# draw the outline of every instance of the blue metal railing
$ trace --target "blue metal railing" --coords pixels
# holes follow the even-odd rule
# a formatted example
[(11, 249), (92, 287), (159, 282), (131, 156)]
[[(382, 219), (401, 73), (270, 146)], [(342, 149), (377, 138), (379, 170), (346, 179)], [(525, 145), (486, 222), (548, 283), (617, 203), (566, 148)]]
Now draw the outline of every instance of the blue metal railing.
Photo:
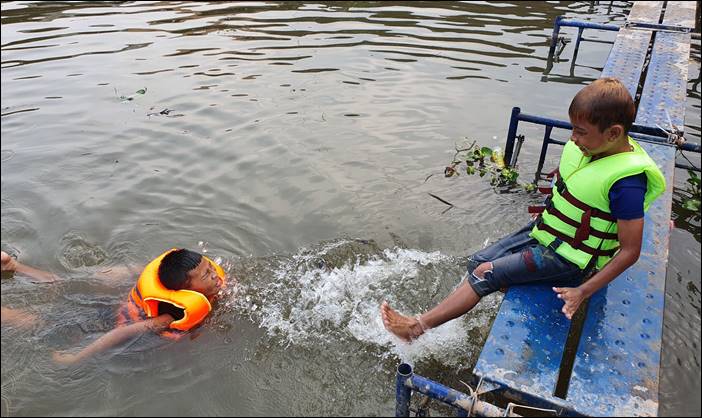
[[(546, 155), (547, 149), (549, 144), (565, 145), (565, 141), (554, 139), (550, 135), (553, 128), (557, 128), (571, 130), (572, 126), (569, 122), (522, 113), (520, 107), (513, 107), (511, 114), (505, 150), (504, 158), (507, 165), (513, 166), (516, 161), (517, 154), (514, 152), (515, 148), (515, 140), (517, 137), (517, 128), (520, 121), (522, 121), (545, 126), (545, 132), (542, 144), (542, 148), (536, 172), (537, 180), (541, 173)], [(667, 135), (660, 129), (637, 125), (632, 125), (629, 135), (635, 139), (643, 141), (671, 145), (668, 141)], [(687, 142), (679, 146), (681, 150), (701, 153), (702, 151), (700, 144)], [(676, 167), (686, 169), (694, 170), (699, 172), (701, 168), (681, 163), (676, 163)]]
[(627, 22), (621, 27), (616, 25), (599, 23), (568, 18), (564, 16), (557, 16), (554, 22), (554, 27), (551, 38), (551, 43), (548, 55), (549, 59), (552, 58), (558, 43), (558, 37), (561, 27), (578, 27), (578, 32), (575, 44), (573, 56), (573, 62), (576, 59), (584, 29), (592, 29), (612, 31), (618, 31), (622, 28), (638, 29), (645, 30), (675, 32), (688, 33), (692, 31), (692, 28), (688, 27), (672, 25), (657, 24), (641, 22)]
[(408, 417), (410, 410), (410, 403), (412, 391), (419, 392), (431, 398), (442, 402), (457, 409), (457, 415), (462, 416), (481, 416), (488, 417), (519, 416), (508, 410), (506, 415), (505, 410), (483, 401), (478, 400), (476, 392), (470, 395), (450, 388), (427, 378), (414, 374), (412, 368), (409, 364), (403, 363), (397, 367), (396, 382), (396, 417)]
[(550, 59), (553, 55), (558, 41), (558, 37), (561, 27), (578, 27), (578, 34), (576, 39), (573, 62), (577, 54), (582, 37), (583, 30), (587, 28), (590, 29), (595, 29), (613, 31), (617, 31), (621, 28), (616, 25), (603, 24), (566, 18), (563, 16), (558, 16), (555, 20), (551, 39), (551, 43), (548, 56)]

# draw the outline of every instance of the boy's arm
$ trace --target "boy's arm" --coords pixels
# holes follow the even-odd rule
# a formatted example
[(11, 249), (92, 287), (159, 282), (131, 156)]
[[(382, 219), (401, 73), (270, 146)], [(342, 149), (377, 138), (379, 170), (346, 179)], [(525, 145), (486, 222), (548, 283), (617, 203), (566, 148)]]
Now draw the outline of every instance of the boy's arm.
[(40, 320), (38, 316), (32, 313), (27, 312), (19, 309), (9, 308), (2, 306), (0, 308), (0, 312), (1, 316), (0, 321), (3, 325), (7, 324), (24, 328), (29, 328), (40, 322)]
[(596, 291), (605, 286), (617, 277), (638, 260), (641, 249), (643, 233), (644, 218), (630, 220), (618, 220), (617, 224), (618, 230), (618, 238), (620, 245), (620, 251), (607, 263), (603, 269), (594, 275), (587, 281), (576, 288), (552, 288), (558, 295), (557, 297), (565, 301), (562, 311), (569, 320), (574, 315), (583, 300), (593, 295)]
[[(31, 278), (41, 282), (53, 282), (58, 281), (59, 277), (51, 273), (34, 268), (21, 263), (2, 250), (1, 255), (2, 261), (2, 271), (11, 271)], [(116, 284), (121, 284), (136, 277), (142, 269), (140, 266), (131, 265), (127, 266), (116, 266), (98, 271), (102, 277)]]
[(121, 285), (128, 282), (133, 283), (143, 269), (144, 268), (134, 265), (126, 265), (124, 266), (116, 266), (103, 269), (98, 271), (102, 279), (106, 280), (115, 285)]
[(165, 330), (174, 319), (170, 314), (163, 314), (156, 317), (141, 321), (125, 326), (116, 328), (104, 335), (76, 354), (68, 353), (54, 352), (52, 357), (58, 364), (68, 365), (80, 362), (98, 353), (102, 352), (123, 342), (129, 339), (149, 331), (159, 332)]
[(12, 271), (29, 277), (42, 282), (53, 282), (59, 279), (57, 276), (51, 273), (34, 268), (23, 264), (13, 258), (3, 250), (0, 255), (2, 266), (2, 271)]

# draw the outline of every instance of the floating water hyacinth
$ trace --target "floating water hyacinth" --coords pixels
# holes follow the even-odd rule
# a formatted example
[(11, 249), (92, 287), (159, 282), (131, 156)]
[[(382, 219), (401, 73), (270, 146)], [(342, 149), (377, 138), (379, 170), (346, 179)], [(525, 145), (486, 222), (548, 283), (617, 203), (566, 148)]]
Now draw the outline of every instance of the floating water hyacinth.
[(134, 95), (129, 96), (119, 95), (116, 88), (115, 89), (115, 94), (118, 95), (119, 99), (123, 102), (132, 101), (136, 96), (137, 95), (143, 95), (147, 92), (147, 88), (145, 86), (145, 88), (137, 90)]
[(491, 185), (496, 187), (507, 186), (519, 186), (527, 191), (532, 191), (536, 189), (535, 184), (531, 183), (521, 183), (517, 181), (519, 174), (515, 169), (506, 166), (502, 150), (498, 147), (494, 149), (487, 147), (476, 147), (475, 140), (469, 147), (461, 149), (456, 148), (456, 152), (450, 165), (445, 168), (444, 173), (445, 177), (459, 176), (460, 172), (457, 167), (463, 163), (466, 165), (465, 172), (469, 175), (473, 175), (477, 173), (480, 177), (484, 177), (487, 173), (491, 175), (490, 181)]

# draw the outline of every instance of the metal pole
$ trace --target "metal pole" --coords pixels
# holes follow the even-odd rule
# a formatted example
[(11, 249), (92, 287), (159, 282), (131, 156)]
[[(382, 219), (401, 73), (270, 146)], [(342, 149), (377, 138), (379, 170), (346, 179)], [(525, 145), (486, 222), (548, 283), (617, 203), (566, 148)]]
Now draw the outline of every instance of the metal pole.
[(581, 41), (582, 35), (584, 29), (583, 27), (579, 27), (578, 29), (578, 33), (575, 45), (574, 50), (572, 61), (572, 64), (574, 67), (577, 56), (579, 49), (579, 45)]
[(545, 132), (543, 140), (542, 147), (538, 164), (536, 178), (540, 178), (548, 146), (550, 141), (550, 137), (553, 127), (547, 125), (545, 128)]
[(565, 17), (563, 16), (558, 16), (555, 20), (551, 39), (551, 43), (548, 55), (550, 57), (552, 57), (555, 50), (556, 45), (557, 45), (558, 36), (560, 29), (560, 21)]
[[(651, 142), (662, 143), (667, 143), (667, 137), (661, 133), (659, 129), (634, 124), (628, 134), (635, 139), (639, 139)], [(569, 122), (543, 117), (528, 114), (519, 112), (517, 116), (518, 120), (562, 129), (571, 130), (572, 126)], [(697, 152), (698, 153), (702, 152), (702, 148), (700, 144), (689, 142), (685, 142), (680, 148), (685, 151)], [(520, 108), (513, 108), (513, 116), (515, 110)], [(512, 128), (512, 120), (509, 127)], [(509, 140), (509, 132), (508, 134), (508, 142)]]
[(617, 25), (603, 24), (587, 21), (583, 21), (572, 19), (567, 19), (562, 17), (559, 22), (559, 26), (574, 27), (603, 30), (613, 31), (617, 31), (621, 28)]
[(409, 410), (411, 395), (411, 387), (405, 384), (413, 375), (412, 368), (409, 364), (403, 363), (398, 366), (396, 376), (396, 408), (395, 417), (409, 417)]
[[(476, 397), (460, 392), (421, 376), (412, 373), (408, 378), (404, 380), (405, 384), (410, 386), (414, 390), (432, 398), (443, 402), (460, 410), (468, 411), (475, 416), (494, 417), (500, 417), (504, 416), (505, 410), (483, 401), (478, 400)], [(521, 415), (511, 414), (507, 416), (519, 416)]]
[(517, 141), (515, 146), (515, 150), (512, 157), (512, 160), (510, 164), (511, 167), (515, 167), (517, 164), (518, 157), (525, 138), (523, 135), (518, 135), (516, 138)]
[(517, 128), (519, 120), (519, 117), (521, 110), (519, 107), (513, 107), (511, 114), (507, 137), (507, 141), (505, 147), (504, 161), (508, 164), (510, 164), (512, 160), (512, 157)]

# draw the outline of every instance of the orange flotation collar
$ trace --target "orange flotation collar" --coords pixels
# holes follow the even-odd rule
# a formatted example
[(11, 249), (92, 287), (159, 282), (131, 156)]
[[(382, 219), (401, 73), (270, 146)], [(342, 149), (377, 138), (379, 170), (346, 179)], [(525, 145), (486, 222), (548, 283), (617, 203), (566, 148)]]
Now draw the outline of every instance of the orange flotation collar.
[[(130, 293), (129, 299), (145, 313), (147, 317), (155, 317), (159, 315), (158, 308), (159, 302), (165, 302), (184, 310), (184, 315), (182, 319), (171, 322), (169, 328), (184, 331), (189, 330), (202, 322), (212, 309), (210, 302), (204, 294), (191, 290), (184, 289), (178, 290), (167, 289), (161, 282), (158, 276), (158, 270), (162, 260), (165, 256), (176, 249), (172, 249), (163, 253), (148, 264), (142, 272), (136, 285)], [(224, 282), (225, 274), (222, 268), (210, 259), (203, 255), (206, 260), (212, 265), (220, 279)]]

